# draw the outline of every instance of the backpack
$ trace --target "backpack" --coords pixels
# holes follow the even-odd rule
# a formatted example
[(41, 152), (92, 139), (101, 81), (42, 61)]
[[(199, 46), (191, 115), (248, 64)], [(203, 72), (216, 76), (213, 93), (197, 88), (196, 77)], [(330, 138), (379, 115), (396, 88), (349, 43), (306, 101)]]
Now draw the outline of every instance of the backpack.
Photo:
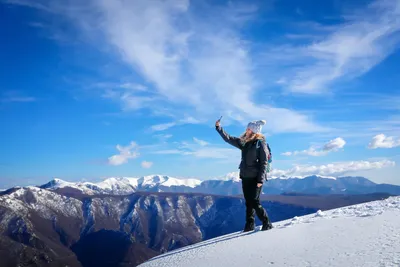
[[(267, 162), (266, 172), (269, 173), (271, 171), (272, 159), (272, 152), (268, 143), (266, 143), (269, 153), (268, 157)], [(260, 144), (260, 140), (258, 140), (257, 143), (256, 150), (257, 148), (257, 153), (259, 153)]]

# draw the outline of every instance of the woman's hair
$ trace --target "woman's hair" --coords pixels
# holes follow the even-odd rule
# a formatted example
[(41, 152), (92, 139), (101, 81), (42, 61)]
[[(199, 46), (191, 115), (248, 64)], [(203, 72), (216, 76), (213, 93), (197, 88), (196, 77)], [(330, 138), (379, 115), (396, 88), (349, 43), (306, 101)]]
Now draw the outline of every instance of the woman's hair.
[(246, 137), (246, 132), (244, 133), (240, 136), (241, 141), (244, 143), (245, 143), (256, 140), (257, 139), (264, 139), (265, 141), (265, 136), (263, 134), (259, 133), (252, 133), (251, 135), (247, 136)]

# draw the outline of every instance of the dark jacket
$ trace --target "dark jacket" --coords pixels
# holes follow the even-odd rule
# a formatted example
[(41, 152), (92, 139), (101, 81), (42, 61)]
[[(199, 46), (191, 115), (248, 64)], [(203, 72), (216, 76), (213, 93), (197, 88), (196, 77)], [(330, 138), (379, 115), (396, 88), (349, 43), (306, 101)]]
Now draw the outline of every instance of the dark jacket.
[(239, 166), (241, 179), (252, 178), (256, 178), (259, 183), (263, 183), (264, 179), (267, 180), (267, 174), (266, 167), (267, 169), (269, 151), (266, 143), (265, 139), (257, 139), (253, 141), (250, 141), (244, 144), (238, 137), (233, 137), (226, 133), (223, 128), (219, 126), (220, 127), (216, 127), (217, 132), (220, 134), (224, 141), (241, 150), (241, 162)]

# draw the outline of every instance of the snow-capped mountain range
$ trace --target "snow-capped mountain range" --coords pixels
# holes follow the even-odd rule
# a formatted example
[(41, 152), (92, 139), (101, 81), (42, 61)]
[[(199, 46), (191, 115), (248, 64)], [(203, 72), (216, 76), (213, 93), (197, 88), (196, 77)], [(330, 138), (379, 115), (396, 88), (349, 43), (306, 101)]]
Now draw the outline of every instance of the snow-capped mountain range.
[(264, 232), (258, 231), (247, 233), (236, 232), (205, 241), (157, 256), (138, 266), (143, 267), (161, 266), (166, 267), (179, 267), (194, 266), (199, 267), (218, 266), (222, 267), (243, 266), (263, 267), (268, 266), (285, 266), (289, 267), (308, 266), (400, 266), (400, 197), (389, 197), (391, 198), (331, 210), (323, 212), (319, 210), (315, 213), (286, 220), (275, 224), (275, 228)]
[[(223, 177), (214, 180), (182, 179), (160, 175), (145, 176), (140, 178), (126, 177), (117, 178), (113, 177), (98, 183), (82, 182), (72, 183), (59, 179), (55, 179), (39, 187), (43, 188), (60, 191), (71, 190), (90, 195), (104, 194), (119, 195), (125, 195), (140, 191), (151, 192), (170, 192), (193, 193), (202, 193), (220, 195), (237, 195), (242, 193), (241, 182), (237, 173), (230, 173)], [(388, 193), (394, 195), (400, 195), (400, 186), (385, 184), (377, 184), (363, 177), (329, 177), (315, 175), (303, 177), (283, 177), (270, 179), (264, 184), (263, 191), (264, 194), (282, 194), (286, 193), (313, 194), (353, 194)]]
[[(87, 195), (67, 196), (59, 192), (37, 187), (30, 186), (21, 188), (14, 188), (0, 194), (0, 266), (50, 266), (89, 266), (103, 266), (106, 261), (111, 266), (117, 266), (116, 262), (124, 262), (124, 266), (134, 266), (158, 254), (242, 229), (244, 222), (244, 200), (238, 197), (218, 196), (199, 194), (138, 192), (127, 196), (107, 195), (91, 196)], [(315, 212), (316, 208), (310, 208), (295, 204), (285, 204), (277, 202), (263, 202), (263, 206), (271, 213), (271, 221), (277, 221)], [(102, 183), (102, 188), (120, 190), (121, 186), (106, 182)], [(51, 185), (60, 189), (67, 188), (66, 184), (58, 180)]]
[[(159, 254), (233, 232), (242, 230), (244, 223), (245, 206), (243, 197), (222, 195), (240, 193), (241, 183), (233, 179), (201, 181), (197, 180), (185, 180), (164, 176), (149, 176), (140, 178), (111, 178), (98, 183), (73, 183), (55, 179), (42, 186), (15, 187), (0, 193), (0, 266), (47, 266), (50, 262), (55, 266), (103, 266), (105, 262), (111, 263), (107, 266), (117, 266), (116, 262), (124, 262), (125, 266), (134, 266)], [(319, 209), (334, 208), (367, 201), (387, 198), (388, 194), (376, 194), (351, 196), (335, 195), (304, 196), (295, 194), (277, 195), (262, 196), (262, 204), (268, 211), (271, 221), (275, 222), (315, 212)], [(321, 184), (335, 182), (346, 183), (354, 187), (373, 186), (372, 182), (358, 178), (335, 179), (316, 177), (307, 177), (303, 179), (272, 179), (268, 183), (279, 182), (296, 189), (301, 189), (305, 186), (320, 188)], [(305, 180), (307, 184), (297, 183)], [(219, 192), (219, 196), (210, 192)], [(195, 190), (203, 192), (198, 194)]]
[(71, 183), (60, 179), (54, 179), (48, 183), (40, 186), (42, 188), (51, 189), (70, 188), (79, 190), (86, 194), (92, 195), (97, 194), (113, 194), (117, 195), (128, 194), (138, 191), (149, 191), (156, 192), (154, 191), (162, 192), (164, 188), (183, 187), (194, 188), (201, 184), (201, 180), (191, 179), (179, 179), (171, 177), (158, 175), (154, 175), (152, 176), (145, 176), (140, 178), (126, 177), (116, 178), (112, 177), (98, 183), (84, 182)]

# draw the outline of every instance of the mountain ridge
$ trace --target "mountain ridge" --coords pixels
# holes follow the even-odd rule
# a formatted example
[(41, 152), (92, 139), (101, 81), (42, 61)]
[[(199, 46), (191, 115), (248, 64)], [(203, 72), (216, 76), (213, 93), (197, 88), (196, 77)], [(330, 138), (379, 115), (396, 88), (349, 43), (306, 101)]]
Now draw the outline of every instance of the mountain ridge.
[[(240, 230), (244, 223), (244, 200), (236, 196), (213, 196), (197, 193), (137, 192), (130, 195), (81, 195), (77, 197), (65, 195), (51, 190), (30, 186), (7, 191), (9, 192), (0, 196), (0, 254), (7, 267), (28, 264), (36, 266), (66, 266), (105, 266), (104, 262), (126, 262), (130, 266), (134, 266), (155, 255), (217, 236)], [(261, 202), (271, 213), (271, 220), (275, 221), (303, 214), (309, 214), (317, 209), (272, 201)], [(97, 251), (98, 256), (93, 260), (91, 249)], [(98, 251), (107, 251), (110, 253), (102, 253)], [(2, 251), (8, 251), (3, 256)]]
[[(122, 177), (118, 178), (112, 177), (98, 183), (82, 182), (72, 183), (58, 179), (54, 179), (47, 183), (38, 187), (54, 190), (62, 188), (69, 188), (79, 190), (86, 194), (92, 195), (101, 194), (117, 194), (124, 195), (139, 191), (156, 192), (176, 192), (187, 193), (187, 192), (212, 194), (219, 195), (232, 195), (241, 194), (241, 182), (236, 173), (229, 173), (225, 177), (207, 180), (176, 178), (170, 176), (162, 175), (146, 176), (138, 178), (128, 177)], [(285, 194), (289, 193), (320, 194), (324, 195), (333, 194), (344, 194), (348, 195), (355, 194), (386, 193), (394, 195), (400, 195), (400, 186), (388, 184), (377, 184), (364, 177), (358, 176), (341, 176), (337, 177), (314, 175), (310, 175), (312, 176), (272, 178), (265, 182), (263, 188), (263, 194)]]

